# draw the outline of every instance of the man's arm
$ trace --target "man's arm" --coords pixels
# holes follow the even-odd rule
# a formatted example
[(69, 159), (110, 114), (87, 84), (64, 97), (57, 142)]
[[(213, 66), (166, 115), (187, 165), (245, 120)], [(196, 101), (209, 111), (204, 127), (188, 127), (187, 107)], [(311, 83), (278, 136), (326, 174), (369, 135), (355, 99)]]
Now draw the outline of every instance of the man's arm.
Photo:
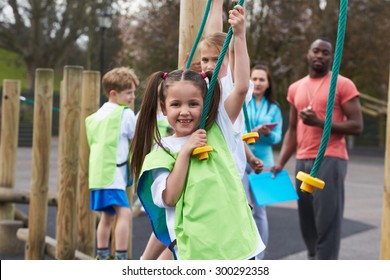
[(278, 163), (270, 169), (274, 174), (274, 176), (277, 172), (281, 171), (287, 162), (296, 150), (297, 144), (297, 134), (296, 130), (297, 124), (297, 111), (295, 107), (291, 104), (290, 105), (290, 106), (289, 126), (285, 135), (283, 141), (280, 154), (279, 156)]
[[(343, 111), (346, 116), (346, 120), (336, 122), (332, 122), (331, 132), (334, 133), (349, 135), (358, 135), (362, 133), (363, 129), (363, 120), (359, 98), (355, 97), (350, 100), (341, 106)], [(324, 128), (325, 120), (323, 119), (319, 119), (316, 114), (314, 110), (303, 110), (300, 114), (304, 124)]]

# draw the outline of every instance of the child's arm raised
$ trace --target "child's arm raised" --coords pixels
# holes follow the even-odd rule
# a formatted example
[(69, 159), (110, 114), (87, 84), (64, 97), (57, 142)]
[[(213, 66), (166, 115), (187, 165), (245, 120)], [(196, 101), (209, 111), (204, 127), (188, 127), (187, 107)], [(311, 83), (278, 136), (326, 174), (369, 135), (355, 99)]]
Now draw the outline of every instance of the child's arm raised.
[(205, 37), (214, 33), (223, 31), (223, 18), (222, 14), (223, 6), (223, 0), (213, 0), (211, 3), (210, 10), (208, 15), (206, 24), (204, 30), (204, 35)]
[(173, 169), (167, 179), (166, 183), (166, 187), (162, 195), (163, 200), (166, 205), (171, 207), (175, 206), (180, 197), (182, 193), (185, 182), (187, 175), (188, 168), (191, 155), (194, 149), (201, 146), (205, 146), (207, 142), (206, 131), (202, 129), (198, 129), (197, 131), (193, 132), (191, 136), (187, 141), (182, 147), (179, 153), (177, 158)]
[(230, 119), (234, 123), (238, 116), (245, 100), (246, 94), (249, 88), (250, 72), (249, 58), (246, 41), (246, 30), (245, 11), (243, 7), (237, 4), (234, 9), (229, 12), (229, 22), (231, 25), (233, 30), (234, 60), (234, 87), (228, 97), (225, 101), (224, 105)]

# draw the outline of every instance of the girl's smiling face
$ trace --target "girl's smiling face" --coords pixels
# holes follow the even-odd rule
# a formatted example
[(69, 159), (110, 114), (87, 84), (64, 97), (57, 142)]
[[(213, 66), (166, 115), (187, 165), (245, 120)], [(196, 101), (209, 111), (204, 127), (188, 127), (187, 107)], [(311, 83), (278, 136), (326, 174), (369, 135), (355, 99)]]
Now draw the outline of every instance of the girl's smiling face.
[(181, 137), (189, 135), (199, 128), (203, 109), (204, 99), (203, 101), (202, 91), (190, 81), (178, 81), (169, 86), (166, 91), (165, 101), (161, 103), (162, 112), (167, 116), (169, 124), (171, 125), (175, 132), (175, 137)]

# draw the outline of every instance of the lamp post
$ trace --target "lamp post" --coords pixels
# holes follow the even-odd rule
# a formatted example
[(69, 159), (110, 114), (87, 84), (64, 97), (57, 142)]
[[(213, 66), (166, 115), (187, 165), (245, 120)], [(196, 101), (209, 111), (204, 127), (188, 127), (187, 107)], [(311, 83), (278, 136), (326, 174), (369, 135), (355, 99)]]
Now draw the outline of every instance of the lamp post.
[(102, 84), (102, 80), (104, 73), (104, 49), (105, 33), (106, 29), (107, 29), (111, 27), (112, 20), (112, 16), (111, 12), (103, 11), (98, 14), (98, 22), (100, 30), (100, 75), (101, 73), (100, 80), (101, 96), (100, 101), (101, 105), (104, 103), (105, 99), (103, 92)]
[(98, 22), (100, 30), (100, 69), (101, 77), (103, 77), (104, 73), (104, 47), (105, 33), (106, 29), (110, 28), (111, 27), (112, 19), (112, 14), (106, 11), (104, 11), (98, 14)]

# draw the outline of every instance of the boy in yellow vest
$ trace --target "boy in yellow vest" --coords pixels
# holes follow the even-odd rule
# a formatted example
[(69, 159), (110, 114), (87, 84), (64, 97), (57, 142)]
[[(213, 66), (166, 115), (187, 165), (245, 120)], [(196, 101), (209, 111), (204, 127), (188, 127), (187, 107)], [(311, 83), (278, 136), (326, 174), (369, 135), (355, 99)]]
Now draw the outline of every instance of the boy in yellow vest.
[(138, 78), (130, 68), (120, 67), (112, 70), (105, 74), (102, 81), (102, 87), (108, 98), (108, 102), (104, 103), (98, 111), (86, 118), (86, 128), (88, 141), (90, 149), (89, 170), (90, 208), (96, 211), (101, 211), (102, 215), (97, 230), (97, 259), (110, 259), (109, 248), (109, 240), (113, 221), (117, 216), (117, 221), (114, 234), (116, 248), (115, 259), (127, 259), (128, 255), (129, 224), (132, 216), (126, 192), (126, 187), (131, 186), (128, 164), (129, 150), (129, 144), (134, 135), (136, 123), (134, 113), (128, 106), (135, 100), (135, 90), (139, 83)]

